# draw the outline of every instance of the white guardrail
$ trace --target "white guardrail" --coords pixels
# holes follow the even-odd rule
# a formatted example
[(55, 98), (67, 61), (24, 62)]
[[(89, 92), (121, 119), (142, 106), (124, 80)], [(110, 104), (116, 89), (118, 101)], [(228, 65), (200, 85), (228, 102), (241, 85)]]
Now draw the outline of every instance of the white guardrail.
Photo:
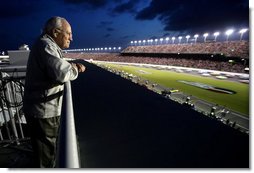
[(63, 168), (80, 168), (80, 163), (78, 151), (78, 147), (76, 134), (74, 116), (72, 99), (71, 84), (70, 82), (66, 82), (65, 85), (65, 89), (61, 117), (61, 122), (59, 138), (58, 145), (58, 167)]

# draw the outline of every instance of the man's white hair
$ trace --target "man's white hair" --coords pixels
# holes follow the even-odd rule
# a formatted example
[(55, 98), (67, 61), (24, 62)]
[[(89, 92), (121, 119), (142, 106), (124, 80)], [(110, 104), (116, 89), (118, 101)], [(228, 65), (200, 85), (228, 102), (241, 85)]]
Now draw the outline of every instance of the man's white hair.
[(62, 24), (65, 19), (66, 22), (66, 19), (58, 16), (53, 16), (55, 17), (51, 17), (45, 24), (43, 30), (43, 34), (51, 34), (53, 29), (62, 29)]

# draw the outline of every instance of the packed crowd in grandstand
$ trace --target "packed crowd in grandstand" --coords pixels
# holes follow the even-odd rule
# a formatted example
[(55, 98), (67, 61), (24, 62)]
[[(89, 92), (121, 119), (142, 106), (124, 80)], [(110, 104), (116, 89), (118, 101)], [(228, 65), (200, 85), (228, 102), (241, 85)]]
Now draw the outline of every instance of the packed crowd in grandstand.
[(225, 56), (230, 57), (235, 57), (248, 58), (248, 48), (249, 46), (247, 41), (229, 41), (227, 42), (216, 42), (204, 43), (184, 44), (167, 44), (163, 45), (143, 46), (130, 46), (123, 50), (123, 53), (179, 53), (198, 54), (219, 54), (223, 53)]
[[(231, 72), (242, 73), (246, 73), (245, 68), (248, 67), (249, 53), (249, 46), (247, 41), (232, 41), (228, 42), (201, 43), (193, 44), (173, 44), (165, 45), (143, 46), (130, 46), (125, 49), (121, 53), (70, 53), (66, 54), (66, 57), (90, 60), (108, 61), (115, 62), (142, 63), (147, 64), (167, 65), (174, 66), (178, 66), (196, 68), (214, 70)], [(218, 55), (223, 55), (221, 60), (213, 59), (213, 56)], [(167, 55), (162, 57), (158, 55), (156, 56), (157, 53), (163, 53)], [(239, 60), (236, 61), (231, 61), (232, 56), (233, 57)], [(206, 58), (200, 58), (200, 55), (206, 57)], [(145, 56), (141, 55), (146, 52)], [(185, 56), (179, 56), (179, 54), (184, 55)], [(208, 54), (210, 58), (207, 58)], [(135, 53), (135, 55), (132, 54)]]

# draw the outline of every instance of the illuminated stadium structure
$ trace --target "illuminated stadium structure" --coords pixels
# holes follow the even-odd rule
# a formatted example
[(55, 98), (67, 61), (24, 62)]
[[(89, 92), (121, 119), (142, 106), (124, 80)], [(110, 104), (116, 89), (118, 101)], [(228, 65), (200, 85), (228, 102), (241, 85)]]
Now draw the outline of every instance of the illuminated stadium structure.
[[(192, 35), (194, 36), (187, 35), (183, 37), (184, 36), (179, 36), (176, 38), (175, 36), (171, 37), (159, 38), (151, 39), (147, 39), (131, 41), (130, 42), (128, 46), (144, 46), (172, 44), (179, 44), (177, 45), (184, 44), (190, 44), (212, 42), (222, 42), (227, 41), (225, 42), (231, 41), (235, 41), (240, 40), (240, 41), (248, 39), (248, 28), (243, 28), (238, 31), (231, 29), (228, 30), (223, 33), (217, 31), (215, 32), (211, 35), (208, 33), (204, 33), (202, 37), (198, 34)], [(66, 52), (90, 52), (94, 53), (109, 52), (119, 52), (123, 50), (123, 48), (121, 47), (113, 46), (110, 47), (104, 47), (90, 48), (70, 49), (66, 50)], [(232, 38), (229, 37), (231, 36)]]
[[(220, 34), (218, 31), (213, 34), (214, 40), (210, 41), (207, 41), (209, 34), (205, 33), (203, 42), (197, 42), (198, 34), (194, 36), (195, 40), (189, 43), (190, 35), (186, 35), (186, 43), (180, 42), (184, 37), (178, 37), (178, 43), (173, 43), (174, 39), (173, 39), (171, 44), (169, 38), (150, 40), (131, 41), (131, 44), (120, 52), (107, 52), (103, 52), (103, 49), (99, 50), (85, 49), (75, 53), (67, 52), (66, 57), (74, 59), (83, 59), (94, 63), (112, 72), (119, 74), (123, 77), (129, 79), (131, 74), (126, 73), (119, 71), (116, 69), (112, 71), (107, 65), (101, 65), (101, 62), (112, 62), (120, 65), (132, 65), (136, 66), (163, 69), (177, 69), (176, 72), (184, 72), (188, 73), (192, 71), (199, 74), (204, 77), (211, 76), (215, 76), (219, 79), (226, 79), (231, 78), (235, 81), (239, 81), (245, 83), (249, 83), (249, 42), (242, 39), (244, 34), (248, 29), (243, 29), (239, 31), (240, 39), (232, 41), (228, 37), (233, 34), (233, 30), (227, 30), (225, 33), (226, 37), (226, 41), (217, 41)], [(248, 127), (248, 119), (244, 121), (243, 126), (239, 124), (238, 125), (244, 132)], [(209, 114), (211, 108), (214, 104), (206, 103), (208, 106), (205, 111), (205, 114)], [(181, 97), (184, 99), (176, 99), (182, 103), (183, 103), (187, 96), (184, 93)], [(217, 106), (217, 112), (224, 111), (223, 105), (222, 107)], [(142, 86), (146, 82), (139, 82)], [(235, 120), (229, 120), (233, 123), (236, 123)], [(158, 92), (163, 92), (168, 89), (165, 89)], [(178, 91), (177, 95), (182, 95)], [(240, 116), (242, 115), (234, 112)], [(220, 115), (218, 118), (221, 119)]]
[[(73, 104), (72, 117), (75, 118), (76, 134), (70, 134), (78, 144), (76, 154), (79, 158), (78, 165), (83, 168), (249, 168), (249, 124), (248, 99), (246, 95), (249, 85), (249, 42), (246, 38), (248, 29), (241, 29), (240, 31), (230, 30), (219, 32), (190, 35), (180, 35), (162, 38), (136, 40), (132, 41), (126, 46), (118, 46), (70, 49), (64, 51), (66, 59), (84, 64), (86, 68), (86, 72), (80, 75), (78, 79), (72, 82), (71, 88), (65, 89), (73, 99), (67, 98), (72, 104), (66, 104), (62, 107), (68, 109)], [(10, 53), (9, 62), (6, 61), (6, 55), (2, 59), (0, 89), (1, 112), (0, 135), (1, 142), (0, 151), (8, 153), (8, 157), (1, 155), (0, 167), (33, 167), (29, 139), (26, 135), (26, 124), (22, 109), (22, 100), (25, 66), (19, 67), (15, 58), (20, 52), (27, 51), (25, 55), (29, 53), (27, 49)], [(245, 97), (230, 101), (246, 101), (237, 107), (244, 105), (243, 112), (233, 110), (223, 105), (202, 99), (197, 96), (184, 92), (180, 85), (184, 85), (197, 91), (201, 90), (204, 97), (221, 94), (221, 97), (228, 97), (235, 98), (240, 90), (244, 90)], [(171, 88), (146, 78), (153, 73), (159, 73), (162, 78), (162, 72), (170, 72), (170, 76), (163, 76), (170, 83), (181, 75), (189, 74), (201, 81), (190, 81), (189, 77), (176, 79), (177, 84)], [(233, 83), (239, 83), (243, 87), (238, 90), (227, 89)], [(227, 81), (227, 86), (205, 83), (210, 79), (220, 83)], [(68, 145), (68, 141), (64, 142), (64, 147)], [(132, 68), (132, 73), (128, 72)], [(69, 123), (64, 121), (64, 125)]]
[[(77, 54), (75, 53), (69, 53), (65, 55), (71, 58), (79, 58), (88, 60), (92, 59), (94, 60), (109, 61), (118, 62), (141, 63), (151, 64), (166, 65), (172, 65), (205, 69), (225, 71), (233, 72), (246, 73), (245, 68), (248, 67), (249, 61), (249, 45), (248, 41), (231, 41), (227, 42), (204, 43), (190, 44), (180, 44), (182, 45), (174, 44), (165, 45), (145, 46), (130, 46), (124, 49), (121, 54), (115, 53), (91, 53), (81, 52)], [(233, 64), (229, 62), (233, 62)]]

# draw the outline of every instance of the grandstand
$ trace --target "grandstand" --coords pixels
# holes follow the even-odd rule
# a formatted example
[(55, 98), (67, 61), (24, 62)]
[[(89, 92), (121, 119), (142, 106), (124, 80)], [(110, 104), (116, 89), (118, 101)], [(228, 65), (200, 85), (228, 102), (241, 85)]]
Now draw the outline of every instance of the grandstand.
[(102, 61), (120, 62), (137, 63), (180, 66), (193, 68), (206, 69), (233, 72), (242, 73), (246, 73), (246, 68), (248, 68), (249, 62), (249, 43), (246, 41), (229, 41), (227, 42), (201, 43), (191, 44), (176, 44), (160, 45), (134, 46), (130, 46), (123, 50), (120, 54), (116, 53), (70, 53), (66, 54), (66, 57), (77, 59), (83, 59), (90, 60), (90, 59)]
[(235, 57), (245, 59), (249, 59), (249, 45), (247, 41), (228, 41), (226, 42), (209, 42), (189, 44), (176, 44), (158, 45), (148, 46), (150, 45), (144, 46), (130, 46), (123, 50), (122, 53), (132, 54), (143, 53), (148, 54), (146, 53), (159, 54), (187, 54), (216, 55), (221, 55), (225, 57), (231, 57), (229, 58)]

